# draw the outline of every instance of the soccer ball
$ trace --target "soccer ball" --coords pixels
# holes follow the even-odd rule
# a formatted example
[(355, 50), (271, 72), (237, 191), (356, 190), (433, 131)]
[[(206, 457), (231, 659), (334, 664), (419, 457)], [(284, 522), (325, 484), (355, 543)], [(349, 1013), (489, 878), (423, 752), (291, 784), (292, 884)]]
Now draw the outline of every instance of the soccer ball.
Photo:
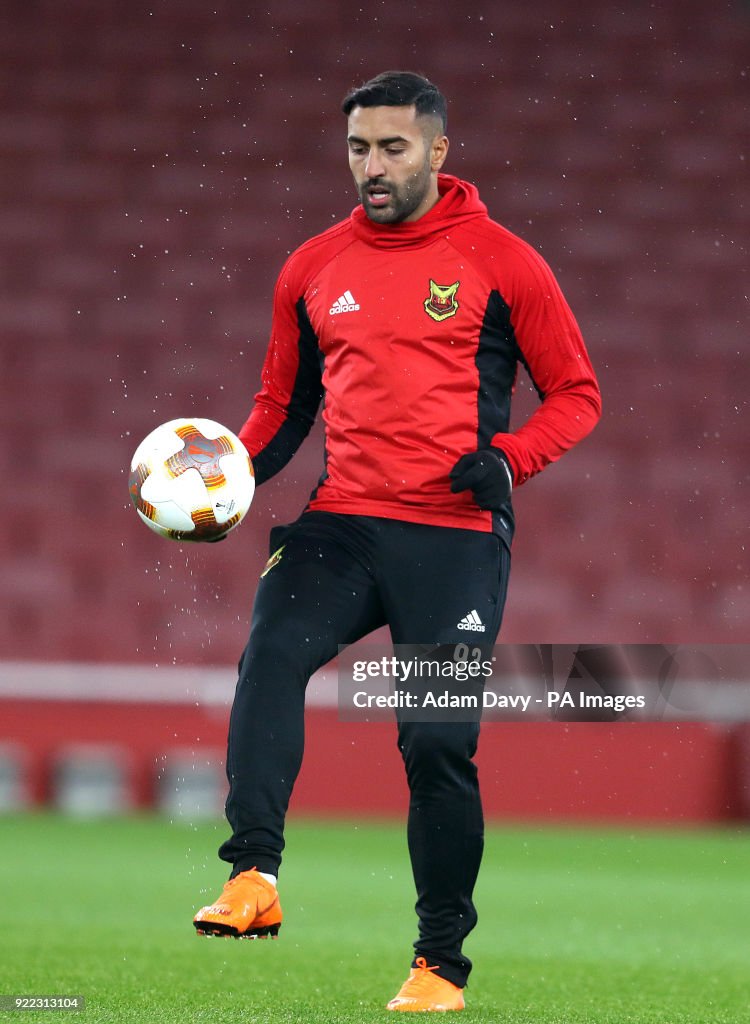
[(131, 498), (140, 518), (159, 535), (177, 541), (214, 541), (224, 536), (241, 522), (251, 504), (255, 487), (254, 472), (246, 449), (238, 437), (217, 422), (201, 418), (172, 420), (156, 428), (138, 445), (131, 462), (129, 484)]

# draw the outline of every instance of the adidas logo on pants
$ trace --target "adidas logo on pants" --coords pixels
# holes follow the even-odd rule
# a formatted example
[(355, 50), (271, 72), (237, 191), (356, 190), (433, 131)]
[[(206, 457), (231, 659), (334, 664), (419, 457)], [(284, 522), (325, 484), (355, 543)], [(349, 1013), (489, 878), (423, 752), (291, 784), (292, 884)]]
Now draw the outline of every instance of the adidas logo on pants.
[(481, 632), (485, 632), (485, 627), (477, 613), (476, 608), (470, 612), (470, 613), (457, 623), (457, 628), (472, 631)]

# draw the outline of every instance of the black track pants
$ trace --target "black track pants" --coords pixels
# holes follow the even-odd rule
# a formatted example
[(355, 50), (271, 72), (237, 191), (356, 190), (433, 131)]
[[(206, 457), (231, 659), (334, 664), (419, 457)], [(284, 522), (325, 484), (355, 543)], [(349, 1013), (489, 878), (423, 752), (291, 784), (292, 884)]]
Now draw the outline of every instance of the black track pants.
[[(308, 511), (295, 523), (271, 531), (271, 553), (282, 547), (279, 560), (258, 583), (248, 646), (243, 654), (230, 722), (227, 767), (230, 789), (226, 810), (234, 835), (220, 848), (220, 856), (233, 864), (233, 875), (251, 867), (277, 874), (281, 860), (285, 815), (304, 752), (304, 693), (312, 673), (337, 655), (339, 645), (349, 644), (387, 623), (394, 644), (494, 644), (503, 612), (511, 556), (502, 541), (493, 534), (368, 517)], [(414, 949), (456, 984), (464, 985), (472, 964), (461, 952), (462, 941), (477, 921), (471, 897), (483, 851), (483, 819), (474, 756), (479, 732), (478, 722), (399, 722), (398, 739), (410, 789), (408, 841), (417, 894), (419, 936)], [(465, 631), (466, 617), (474, 611), (485, 628), (483, 633)]]

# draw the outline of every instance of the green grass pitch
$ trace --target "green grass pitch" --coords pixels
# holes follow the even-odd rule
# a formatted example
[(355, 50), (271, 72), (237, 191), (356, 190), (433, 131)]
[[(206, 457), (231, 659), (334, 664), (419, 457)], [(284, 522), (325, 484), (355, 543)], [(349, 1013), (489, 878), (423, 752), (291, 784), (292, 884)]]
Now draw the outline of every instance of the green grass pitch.
[[(215, 850), (227, 833), (223, 822), (192, 826), (146, 817), (91, 822), (66, 820), (52, 814), (4, 818), (0, 824), (0, 888), (4, 910), (0, 941), (0, 994), (80, 994), (88, 1001), (83, 1013), (51, 1015), (86, 1022), (225, 1022), (229, 1024), (331, 1024), (394, 1020), (383, 1008), (407, 974), (415, 927), (404, 823), (297, 821), (290, 823), (280, 889), (285, 916), (279, 940), (256, 942), (199, 938), (192, 932), (191, 913), (217, 895), (226, 874)], [(741, 830), (654, 832), (527, 828), (490, 828), (476, 899), (481, 921), (465, 946), (475, 965), (460, 1020), (529, 1024), (734, 1024), (750, 1020), (750, 834)], [(50, 1012), (9, 1012), (0, 1019), (50, 1020)]]

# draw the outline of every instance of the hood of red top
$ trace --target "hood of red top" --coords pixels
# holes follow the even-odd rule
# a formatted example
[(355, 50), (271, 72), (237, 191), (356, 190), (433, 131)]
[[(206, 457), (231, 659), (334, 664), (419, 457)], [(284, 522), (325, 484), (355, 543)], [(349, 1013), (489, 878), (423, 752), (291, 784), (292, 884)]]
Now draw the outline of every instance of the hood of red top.
[(459, 224), (467, 220), (488, 215), (486, 205), (480, 200), (476, 186), (450, 175), (438, 174), (439, 201), (418, 221), (392, 224), (379, 224), (369, 219), (361, 204), (350, 214), (354, 235), (372, 246), (384, 249), (408, 248), (425, 244), (437, 236), (446, 235)]

